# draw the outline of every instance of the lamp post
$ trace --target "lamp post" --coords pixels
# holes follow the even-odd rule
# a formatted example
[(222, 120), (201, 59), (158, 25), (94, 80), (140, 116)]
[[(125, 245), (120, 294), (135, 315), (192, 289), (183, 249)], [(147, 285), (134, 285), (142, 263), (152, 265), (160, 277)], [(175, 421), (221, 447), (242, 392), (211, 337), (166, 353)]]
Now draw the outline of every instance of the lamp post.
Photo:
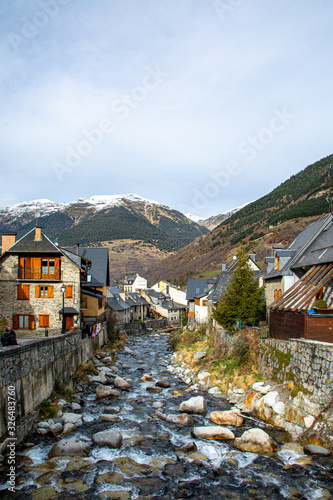
[(62, 329), (61, 333), (64, 334), (65, 332), (65, 325), (64, 308), (64, 299), (66, 288), (67, 287), (63, 284), (61, 287), (62, 296)]

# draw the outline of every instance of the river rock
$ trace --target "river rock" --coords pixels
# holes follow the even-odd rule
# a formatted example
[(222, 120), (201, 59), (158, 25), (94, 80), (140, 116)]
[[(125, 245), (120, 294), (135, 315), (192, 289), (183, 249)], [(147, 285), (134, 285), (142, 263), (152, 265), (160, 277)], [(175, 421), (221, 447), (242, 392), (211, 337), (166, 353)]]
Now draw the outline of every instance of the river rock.
[(239, 410), (231, 410), (229, 411), (217, 411), (211, 412), (210, 416), (210, 420), (216, 424), (220, 425), (224, 425), (239, 426), (243, 424), (243, 418), (241, 415)]
[(33, 500), (49, 500), (58, 498), (59, 495), (53, 486), (46, 486), (37, 489), (31, 492), (31, 497), (32, 495)]
[(261, 429), (257, 428), (253, 428), (248, 430), (244, 432), (240, 438), (236, 438), (234, 442), (235, 447), (242, 451), (256, 453), (260, 454), (271, 453), (277, 450), (279, 448), (272, 439), (266, 432)]
[(213, 439), (218, 439), (222, 440), (227, 439), (234, 439), (235, 437), (233, 433), (230, 429), (225, 428), (216, 426), (203, 426), (201, 427), (194, 427), (192, 431), (192, 436), (196, 438)]
[(146, 382), (147, 381), (153, 381), (153, 376), (152, 378), (151, 374), (144, 374), (140, 379), (140, 381)]
[(266, 405), (273, 408), (273, 407), (279, 400), (279, 393), (276, 391), (270, 391), (264, 396), (263, 401)]
[(141, 464), (132, 459), (128, 457), (120, 457), (115, 459), (114, 458), (113, 462), (118, 464), (121, 471), (128, 476), (135, 476), (143, 474), (146, 474), (153, 471), (153, 468), (147, 464)]
[(151, 386), (147, 386), (146, 389), (149, 392), (154, 393), (158, 393), (162, 391), (162, 389), (158, 387)]
[(72, 403), (71, 407), (74, 412), (80, 412), (82, 409), (81, 405), (77, 403), (73, 402), (75, 403)]
[(88, 490), (89, 488), (85, 482), (81, 479), (73, 477), (69, 477), (63, 480), (61, 478), (57, 483), (57, 487), (61, 488), (59, 489), (64, 489), (71, 492), (82, 493)]
[(124, 490), (112, 490), (110, 491), (103, 491), (103, 492), (99, 494), (98, 498), (102, 500), (112, 499), (117, 500), (129, 500), (131, 499), (131, 495), (128, 491)]
[(329, 450), (323, 447), (312, 444), (308, 444), (304, 446), (304, 452), (307, 454), (312, 455), (329, 456), (330, 454)]
[(49, 429), (50, 426), (49, 423), (45, 422), (41, 421), (43, 422), (39, 422), (38, 424), (38, 428)]
[(155, 402), (152, 404), (152, 408), (157, 409), (161, 408), (165, 405), (163, 403), (159, 402)]
[(82, 457), (86, 456), (90, 450), (90, 446), (86, 442), (78, 440), (77, 438), (72, 438), (70, 439), (63, 439), (56, 443), (51, 449), (48, 454), (49, 458), (61, 456), (65, 456)]
[(197, 451), (197, 446), (195, 442), (193, 441), (191, 441), (189, 442), (177, 450), (177, 452), (188, 453), (192, 453)]
[(279, 452), (288, 452), (297, 454), (302, 455), (304, 455), (304, 451), (303, 446), (297, 443), (293, 442), (288, 442), (290, 443), (286, 443), (280, 448)]
[(104, 445), (108, 446), (112, 448), (120, 448), (122, 444), (123, 440), (123, 438), (122, 433), (115, 429), (110, 429), (112, 430), (102, 431), (97, 433), (93, 435), (92, 439), (94, 444), (100, 446), (104, 446)]
[(255, 391), (259, 392), (264, 395), (268, 393), (271, 387), (270, 385), (264, 386), (265, 382), (257, 382), (252, 385), (252, 387)]
[(110, 363), (112, 360), (110, 356), (107, 356), (101, 359), (102, 364), (103, 363)]
[(119, 413), (120, 410), (112, 407), (110, 405), (109, 407), (105, 407), (103, 412), (105, 413), (103, 414), (115, 414)]
[(63, 429), (62, 434), (66, 434), (76, 429), (76, 426), (74, 424), (70, 423), (66, 423), (63, 427)]
[(114, 387), (120, 389), (129, 389), (131, 388), (131, 384), (124, 379), (118, 376), (114, 379)]
[(202, 396), (196, 396), (198, 397), (193, 397), (188, 400), (181, 403), (179, 409), (180, 412), (190, 413), (191, 414), (195, 414), (206, 415), (207, 411), (207, 404), (205, 400)]
[(118, 415), (108, 414), (101, 414), (99, 417), (99, 419), (103, 421), (116, 422), (120, 422), (122, 420)]
[(111, 471), (112, 472), (107, 472), (102, 474), (97, 477), (95, 481), (97, 484), (102, 483), (107, 483), (111, 484), (120, 485), (123, 483), (124, 477), (122, 474), (117, 472)]
[(66, 471), (84, 471), (84, 472), (89, 470), (93, 467), (90, 461), (85, 459), (79, 458), (75, 458), (71, 460), (70, 460), (67, 465), (66, 467)]
[(165, 388), (169, 388), (170, 387), (170, 383), (168, 381), (164, 380), (159, 380), (161, 381), (157, 381), (155, 385), (157, 387)]
[(110, 397), (119, 397), (119, 392), (115, 390), (108, 386), (99, 386), (96, 388), (96, 392), (97, 398), (101, 399), (112, 396)]
[(50, 427), (51, 432), (55, 435), (61, 433), (63, 429), (63, 425), (60, 423), (56, 423)]
[(195, 423), (193, 419), (186, 414), (184, 415), (172, 414), (170, 414), (166, 416), (166, 422), (178, 425), (189, 426), (194, 424)]
[(80, 414), (70, 413), (64, 413), (62, 418), (64, 424), (72, 424), (78, 427), (82, 425), (82, 417)]

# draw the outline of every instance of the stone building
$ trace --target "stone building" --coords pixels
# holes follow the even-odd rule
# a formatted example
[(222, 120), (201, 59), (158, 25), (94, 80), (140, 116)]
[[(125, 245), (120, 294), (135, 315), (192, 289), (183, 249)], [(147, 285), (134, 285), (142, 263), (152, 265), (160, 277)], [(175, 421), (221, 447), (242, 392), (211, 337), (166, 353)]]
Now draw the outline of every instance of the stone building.
[(90, 262), (81, 256), (57, 246), (42, 232), (41, 227), (36, 227), (16, 242), (16, 233), (2, 233), (2, 253), (0, 257), (0, 317), (5, 319), (6, 323), (13, 327), (19, 337), (35, 337), (44, 336), (47, 328), (49, 336), (61, 333), (63, 329), (67, 331), (80, 327), (80, 314), (81, 292), (82, 283), (86, 282)]

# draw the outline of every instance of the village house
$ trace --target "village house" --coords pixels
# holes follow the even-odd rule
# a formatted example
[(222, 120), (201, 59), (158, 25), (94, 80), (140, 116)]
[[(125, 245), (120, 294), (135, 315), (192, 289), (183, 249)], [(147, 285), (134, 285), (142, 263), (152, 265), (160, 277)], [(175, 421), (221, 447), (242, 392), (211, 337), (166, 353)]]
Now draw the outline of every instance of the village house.
[(208, 320), (208, 304), (206, 304), (207, 297), (210, 291), (217, 282), (217, 277), (212, 279), (189, 279), (187, 285), (187, 289), (186, 298), (188, 302), (189, 311), (188, 315), (189, 323), (204, 322)]
[(147, 288), (147, 280), (137, 274), (136, 275), (129, 278), (125, 277), (124, 281), (123, 282), (123, 290), (126, 292), (134, 292), (138, 290), (145, 289)]
[[(329, 214), (319, 219), (301, 232), (290, 247), (295, 250), (287, 263), (287, 267), (295, 276), (293, 285), (289, 287), (275, 300), (269, 304), (268, 311), (270, 336), (278, 339), (301, 338), (329, 342), (333, 342), (333, 215)], [(298, 241), (297, 250), (293, 244)]]
[(107, 248), (99, 248), (81, 247), (77, 244), (76, 248), (69, 248), (68, 250), (90, 261), (91, 265), (87, 273), (87, 280), (82, 285), (81, 294), (81, 321), (85, 324), (101, 324), (106, 320), (107, 302), (107, 288), (110, 282), (109, 271), (109, 256)]
[(163, 280), (161, 280), (153, 286), (150, 288), (158, 292), (160, 292), (167, 297), (168, 297), (175, 302), (182, 305), (187, 306), (186, 291), (177, 286), (172, 284), (167, 281)]
[(107, 302), (108, 310), (107, 317), (109, 317), (112, 310), (116, 323), (117, 324), (126, 324), (130, 323), (132, 317), (131, 310), (131, 305), (120, 297), (119, 290), (117, 286), (112, 286), (107, 288)]
[(81, 292), (82, 284), (86, 283), (88, 270), (91, 264), (88, 259), (57, 246), (43, 233), (41, 226), (36, 226), (16, 242), (16, 233), (2, 233), (2, 253), (0, 259), (0, 298), (1, 308), (0, 315), (16, 332), (21, 337), (33, 337), (44, 336), (46, 332), (51, 335), (78, 328), (81, 320), (80, 314)]
[(185, 318), (187, 314), (187, 306), (176, 302), (164, 294), (153, 289), (149, 289), (145, 290), (141, 290), (140, 295), (146, 299), (150, 307), (151, 312), (153, 313), (156, 319), (162, 317), (168, 319), (168, 324), (172, 325), (179, 324), (183, 318)]

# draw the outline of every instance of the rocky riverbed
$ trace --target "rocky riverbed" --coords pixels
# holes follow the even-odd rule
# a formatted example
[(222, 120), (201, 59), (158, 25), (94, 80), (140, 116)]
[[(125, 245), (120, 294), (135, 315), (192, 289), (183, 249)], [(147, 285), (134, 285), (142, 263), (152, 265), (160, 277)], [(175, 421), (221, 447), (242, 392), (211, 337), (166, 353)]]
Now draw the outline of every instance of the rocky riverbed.
[(60, 400), (61, 411), (51, 420), (37, 421), (25, 443), (19, 448), (16, 458), (16, 485), (14, 493), (8, 491), (7, 476), (8, 464), (3, 463), (0, 498), (43, 499), (59, 498), (100, 499), (106, 498), (121, 499), (225, 499), (331, 499), (333, 491), (332, 458), (324, 448), (304, 448), (292, 442), (290, 435), (232, 406), (221, 394), (204, 384), (193, 385), (180, 379), (181, 375), (168, 343), (168, 334), (153, 333), (149, 335), (131, 337), (113, 359), (103, 350), (93, 361), (99, 374), (91, 377), (88, 383), (80, 383), (70, 401)]

